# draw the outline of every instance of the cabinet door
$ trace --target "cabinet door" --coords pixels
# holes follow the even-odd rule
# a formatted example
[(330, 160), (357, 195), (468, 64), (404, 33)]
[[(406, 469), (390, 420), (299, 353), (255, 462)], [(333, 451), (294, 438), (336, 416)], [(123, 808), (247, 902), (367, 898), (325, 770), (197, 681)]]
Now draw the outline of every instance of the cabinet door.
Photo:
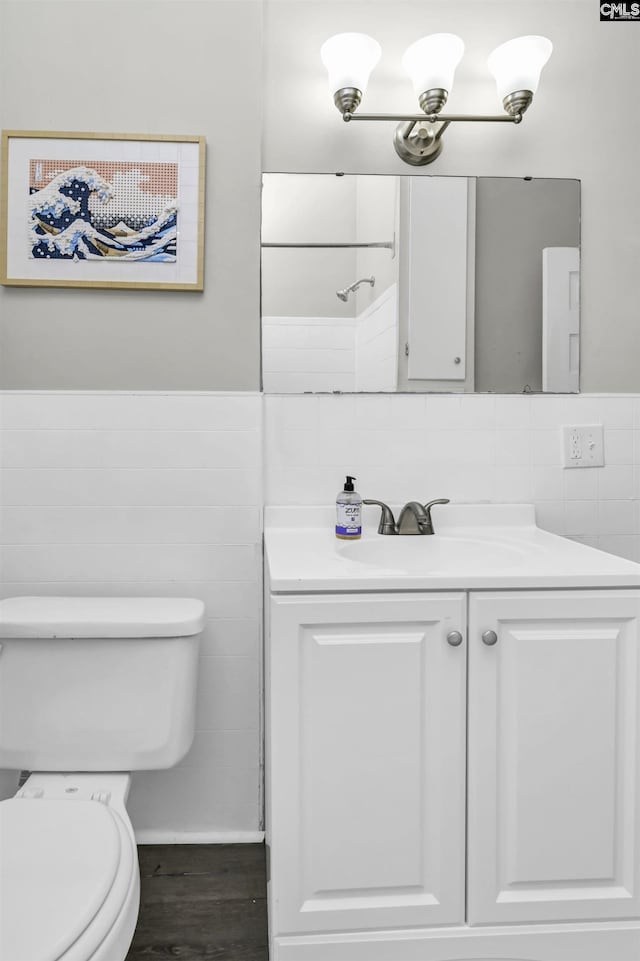
[[(590, 591), (472, 594), (469, 611), (469, 749), (468, 902), (470, 923), (632, 918), (640, 916), (640, 798), (638, 622), (640, 591)], [(490, 646), (481, 639), (484, 631), (496, 632), (497, 641)]]
[[(414, 595), (279, 596), (271, 598), (268, 711), (268, 832), (271, 845), (270, 913), (274, 935), (299, 932), (460, 923), (464, 918), (464, 885), (466, 609), (464, 594)], [(462, 633), (462, 643), (453, 647), (446, 638), (452, 630)]]

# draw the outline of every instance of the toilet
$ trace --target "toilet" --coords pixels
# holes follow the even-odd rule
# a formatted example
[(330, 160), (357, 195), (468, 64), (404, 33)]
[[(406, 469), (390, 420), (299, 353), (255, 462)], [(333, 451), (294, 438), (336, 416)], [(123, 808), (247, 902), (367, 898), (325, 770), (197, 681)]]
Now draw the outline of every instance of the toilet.
[(124, 961), (134, 933), (139, 905), (139, 871), (134, 833), (126, 808), (132, 771), (169, 768), (187, 753), (193, 739), (198, 651), (204, 616), (202, 601), (183, 598), (16, 597), (0, 601), (0, 768), (31, 772), (13, 798), (0, 802), (0, 961)]

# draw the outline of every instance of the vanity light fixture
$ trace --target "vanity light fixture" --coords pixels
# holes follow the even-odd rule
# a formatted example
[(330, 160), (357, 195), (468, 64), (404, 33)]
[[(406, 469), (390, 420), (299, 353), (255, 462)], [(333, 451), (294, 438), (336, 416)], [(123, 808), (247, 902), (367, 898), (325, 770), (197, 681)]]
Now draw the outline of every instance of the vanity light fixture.
[(523, 36), (504, 43), (493, 50), (488, 59), (488, 68), (494, 77), (505, 115), (447, 115), (441, 113), (452, 87), (455, 70), (464, 52), (464, 42), (454, 34), (444, 33), (433, 34), (415, 42), (406, 51), (402, 60), (403, 67), (410, 77), (423, 114), (373, 114), (357, 113), (371, 73), (381, 57), (381, 46), (372, 38), (362, 33), (342, 33), (329, 38), (321, 48), (321, 57), (329, 76), (329, 83), (335, 104), (346, 123), (354, 120), (401, 121), (394, 135), (394, 148), (404, 162), (417, 166), (428, 164), (435, 160), (443, 146), (442, 135), (451, 122), (503, 122), (520, 123), (537, 89), (541, 71), (552, 52), (552, 41), (540, 36)]

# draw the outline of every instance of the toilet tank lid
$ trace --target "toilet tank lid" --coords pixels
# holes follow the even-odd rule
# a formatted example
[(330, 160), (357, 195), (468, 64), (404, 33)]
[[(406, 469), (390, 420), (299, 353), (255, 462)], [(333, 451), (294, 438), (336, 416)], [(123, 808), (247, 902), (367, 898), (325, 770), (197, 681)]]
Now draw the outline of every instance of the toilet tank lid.
[(204, 603), (197, 599), (164, 597), (47, 597), (24, 596), (0, 600), (0, 638), (74, 638), (171, 637), (196, 635), (202, 631), (204, 618)]

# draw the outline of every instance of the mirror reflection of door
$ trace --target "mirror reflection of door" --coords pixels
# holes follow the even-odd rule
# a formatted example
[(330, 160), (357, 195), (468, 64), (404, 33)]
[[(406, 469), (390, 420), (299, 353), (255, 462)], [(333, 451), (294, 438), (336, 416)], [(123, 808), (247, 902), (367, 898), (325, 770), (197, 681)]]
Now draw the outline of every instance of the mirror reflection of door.
[[(263, 176), (262, 245), (262, 305), (263, 385), (266, 392), (347, 391), (578, 391), (580, 184), (575, 180), (407, 176), (267, 174)], [(574, 248), (569, 286), (543, 278), (543, 260), (554, 257), (549, 248)]]

